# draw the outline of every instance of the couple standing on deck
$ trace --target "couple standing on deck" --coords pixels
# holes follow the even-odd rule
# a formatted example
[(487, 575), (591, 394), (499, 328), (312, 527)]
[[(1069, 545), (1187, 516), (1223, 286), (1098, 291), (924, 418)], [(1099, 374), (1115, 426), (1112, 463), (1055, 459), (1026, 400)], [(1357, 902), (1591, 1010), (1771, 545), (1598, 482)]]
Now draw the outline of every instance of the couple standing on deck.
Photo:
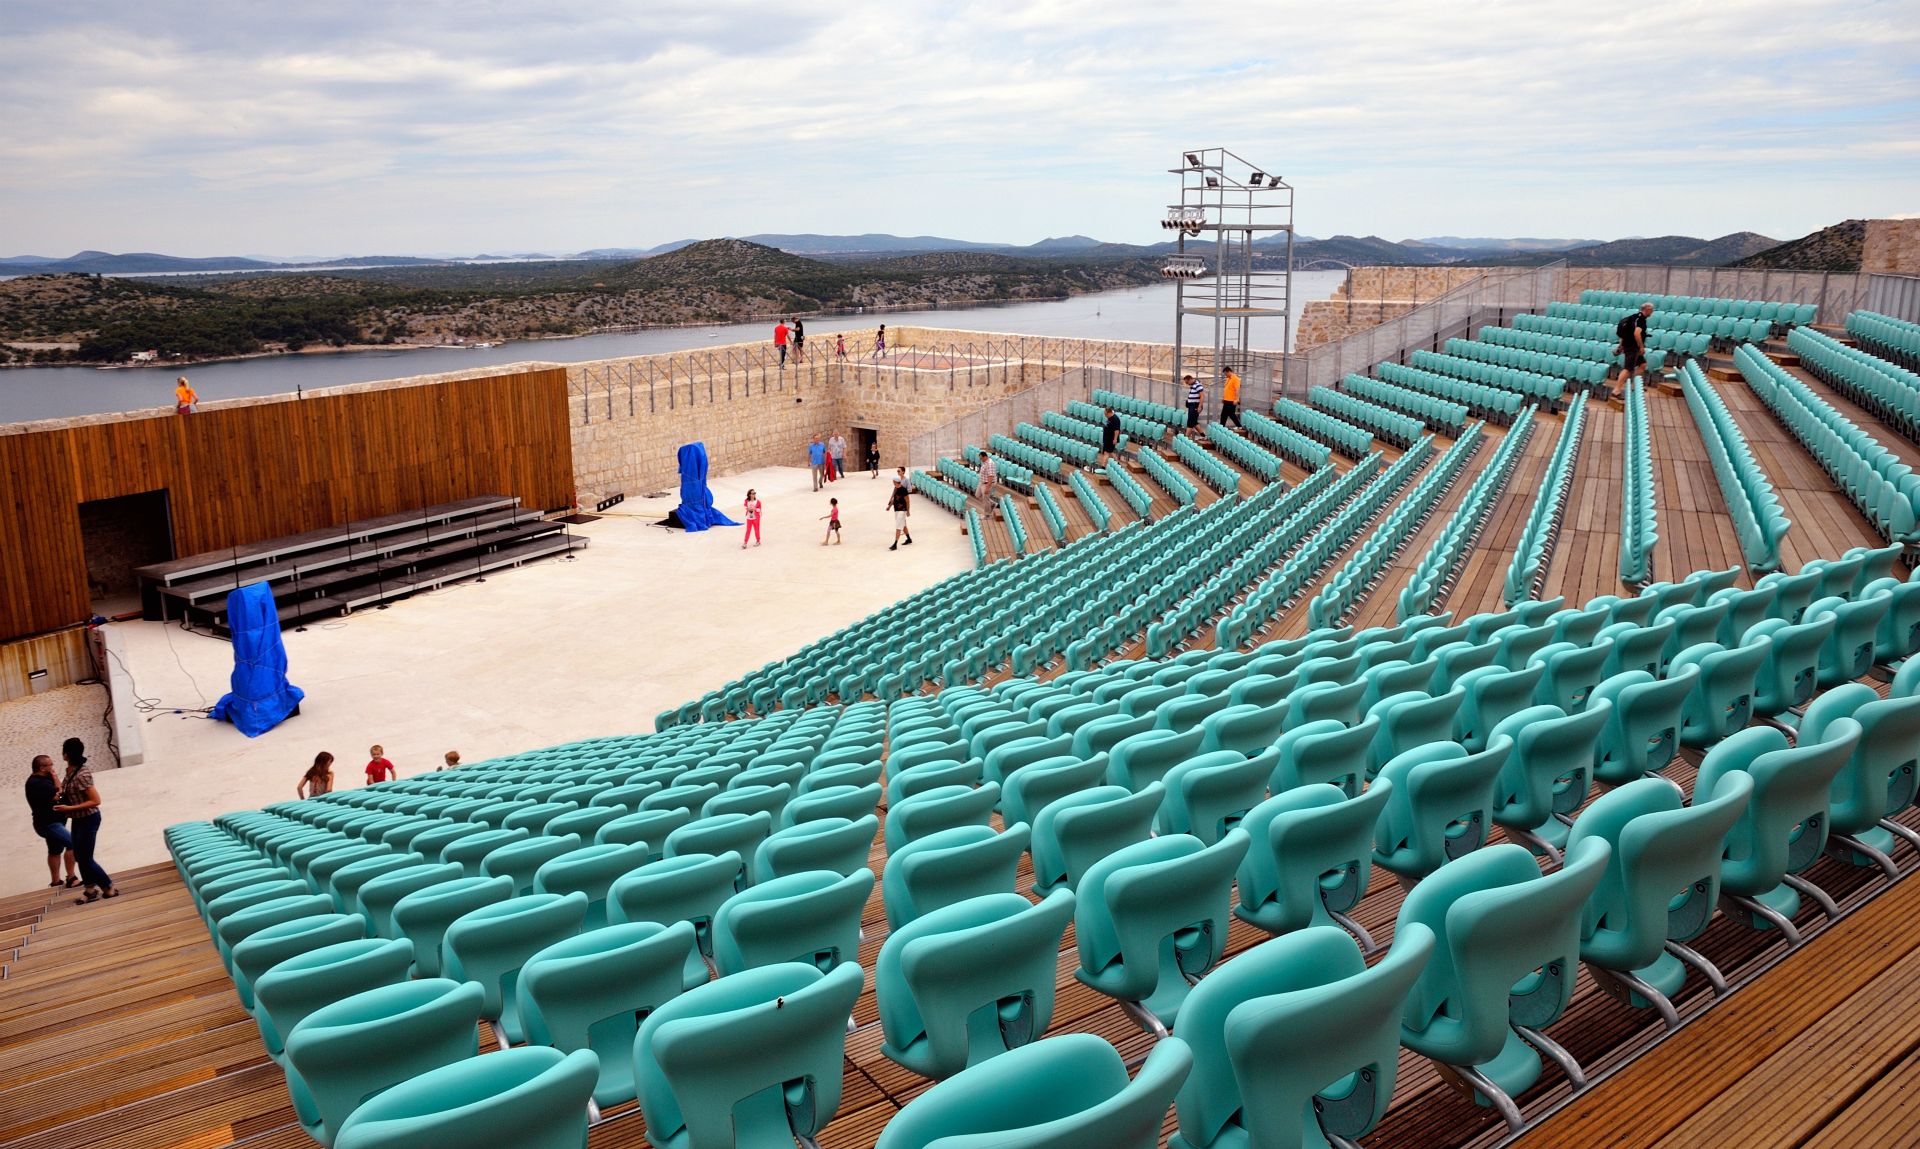
[(75, 900), (78, 905), (119, 895), (110, 877), (95, 859), (95, 847), (101, 822), (101, 801), (80, 738), (67, 738), (61, 751), (67, 767), (63, 778), (56, 778), (52, 758), (43, 754), (33, 758), (25, 789), (34, 832), (47, 842), (50, 886), (73, 888), (84, 884), (84, 896)]

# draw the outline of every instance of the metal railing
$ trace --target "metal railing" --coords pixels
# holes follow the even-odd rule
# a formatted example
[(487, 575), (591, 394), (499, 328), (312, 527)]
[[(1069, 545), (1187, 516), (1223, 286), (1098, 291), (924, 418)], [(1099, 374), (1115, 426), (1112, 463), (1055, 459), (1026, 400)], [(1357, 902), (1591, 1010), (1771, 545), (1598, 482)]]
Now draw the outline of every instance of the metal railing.
[(1072, 368), (1027, 389), (912, 437), (909, 441), (907, 466), (932, 469), (941, 457), (959, 457), (966, 445), (985, 446), (994, 433), (1014, 437), (1020, 422), (1041, 425), (1045, 411), (1065, 411), (1072, 400), (1089, 401), (1097, 388), (1178, 407), (1183, 401), (1173, 380), (1146, 377), (1107, 367), (1090, 365)]
[[(1894, 318), (1910, 322), (1920, 323), (1920, 277), (1886, 274), (1870, 274), (1866, 276), (1868, 282), (1860, 307)], [(1840, 323), (1844, 316), (1827, 316), (1827, 322)]]
[[(1537, 268), (1519, 269), (1493, 269), (1401, 315), (1364, 330), (1292, 355), (1286, 372), (1286, 395), (1299, 399), (1313, 386), (1335, 384), (1349, 372), (1364, 373), (1382, 361), (1401, 360), (1414, 349), (1438, 350), (1448, 338), (1468, 335), (1485, 323), (1503, 323), (1514, 314), (1543, 311), (1547, 303), (1565, 297), (1567, 269), (1564, 260)], [(1256, 401), (1249, 392), (1247, 402)]]

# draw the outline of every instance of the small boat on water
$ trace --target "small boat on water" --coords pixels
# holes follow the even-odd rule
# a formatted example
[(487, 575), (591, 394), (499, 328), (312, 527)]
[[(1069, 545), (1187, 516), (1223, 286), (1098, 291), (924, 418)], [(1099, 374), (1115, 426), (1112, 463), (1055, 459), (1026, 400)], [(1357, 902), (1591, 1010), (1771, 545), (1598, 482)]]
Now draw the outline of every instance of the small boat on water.
[(472, 349), (490, 349), (495, 347), (499, 344), (492, 342), (480, 342), (470, 345)]

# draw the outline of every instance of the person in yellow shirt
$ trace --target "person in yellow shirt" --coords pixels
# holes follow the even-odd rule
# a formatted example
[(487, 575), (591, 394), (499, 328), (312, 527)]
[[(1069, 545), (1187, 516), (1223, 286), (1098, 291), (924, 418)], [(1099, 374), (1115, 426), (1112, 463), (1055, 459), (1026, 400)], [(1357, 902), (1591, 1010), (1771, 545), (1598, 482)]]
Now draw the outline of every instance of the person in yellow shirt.
[(183, 415), (194, 413), (198, 402), (198, 395), (185, 376), (181, 376), (177, 378), (176, 389), (176, 414)]
[(1230, 366), (1225, 370), (1221, 393), (1222, 397), (1220, 420), (1221, 424), (1229, 424), (1237, 428), (1242, 426), (1238, 413), (1241, 383), (1241, 379)]

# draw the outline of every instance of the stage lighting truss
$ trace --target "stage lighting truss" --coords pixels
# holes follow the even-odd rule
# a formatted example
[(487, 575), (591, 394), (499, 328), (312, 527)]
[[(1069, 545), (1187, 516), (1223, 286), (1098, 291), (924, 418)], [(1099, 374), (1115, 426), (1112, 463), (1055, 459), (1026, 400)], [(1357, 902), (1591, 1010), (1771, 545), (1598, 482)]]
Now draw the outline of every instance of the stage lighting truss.
[(1190, 236), (1198, 236), (1207, 219), (1204, 207), (1196, 206), (1174, 206), (1169, 208), (1162, 222), (1163, 229), (1181, 231)]

